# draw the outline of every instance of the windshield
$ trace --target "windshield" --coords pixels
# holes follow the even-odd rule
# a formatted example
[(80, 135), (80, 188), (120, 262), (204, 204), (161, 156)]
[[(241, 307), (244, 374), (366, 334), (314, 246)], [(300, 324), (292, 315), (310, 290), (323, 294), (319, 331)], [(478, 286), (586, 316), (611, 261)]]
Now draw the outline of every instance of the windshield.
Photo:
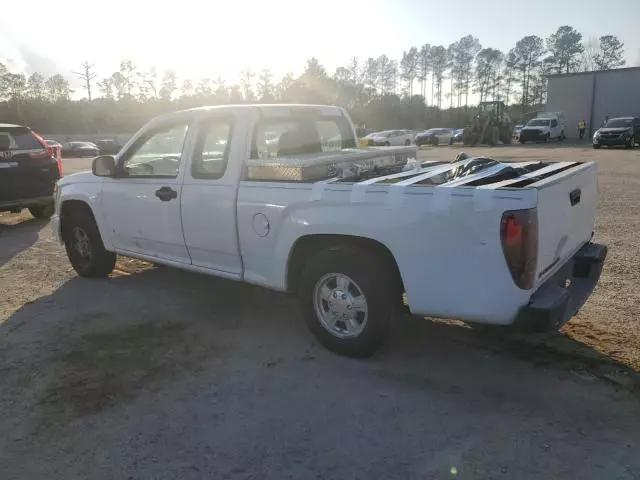
[(618, 119), (611, 119), (605, 124), (605, 128), (628, 128), (632, 126), (633, 124), (633, 119), (629, 118), (620, 118)]
[(532, 119), (534, 120), (530, 120), (527, 124), (527, 126), (549, 126), (550, 120), (548, 119)]

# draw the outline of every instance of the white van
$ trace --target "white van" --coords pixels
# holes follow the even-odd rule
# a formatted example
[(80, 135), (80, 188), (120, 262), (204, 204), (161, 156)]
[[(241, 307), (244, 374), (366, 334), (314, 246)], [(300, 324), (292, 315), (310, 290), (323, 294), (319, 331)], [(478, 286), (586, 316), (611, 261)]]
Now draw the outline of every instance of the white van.
[(542, 141), (546, 142), (552, 139), (560, 141), (565, 140), (566, 120), (563, 112), (540, 112), (536, 118), (529, 120), (520, 132), (519, 139), (520, 144), (529, 141)]

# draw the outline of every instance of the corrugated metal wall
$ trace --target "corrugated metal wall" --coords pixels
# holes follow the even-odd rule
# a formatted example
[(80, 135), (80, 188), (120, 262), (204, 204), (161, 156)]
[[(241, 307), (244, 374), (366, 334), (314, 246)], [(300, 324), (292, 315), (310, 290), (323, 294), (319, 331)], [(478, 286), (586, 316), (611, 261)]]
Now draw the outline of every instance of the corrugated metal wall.
[(573, 139), (577, 138), (577, 121), (584, 120), (587, 124), (587, 134), (593, 133), (602, 123), (608, 114), (610, 118), (622, 116), (640, 116), (640, 68), (630, 68), (606, 71), (554, 76), (550, 76), (548, 80), (548, 93), (546, 111), (563, 111), (567, 120), (566, 136)]

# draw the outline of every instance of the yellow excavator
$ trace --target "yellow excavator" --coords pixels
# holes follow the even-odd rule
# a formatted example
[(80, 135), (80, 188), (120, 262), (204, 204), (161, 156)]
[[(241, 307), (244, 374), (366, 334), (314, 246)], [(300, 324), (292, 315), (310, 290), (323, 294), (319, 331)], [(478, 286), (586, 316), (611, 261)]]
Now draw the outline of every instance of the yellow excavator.
[(474, 146), (478, 144), (487, 144), (491, 146), (495, 145), (499, 142), (506, 144), (512, 144), (512, 134), (513, 126), (504, 102), (500, 101), (493, 101), (489, 102), (480, 102), (478, 106), (477, 114), (474, 118), (471, 125), (464, 128), (463, 135), (463, 141), (464, 145)]

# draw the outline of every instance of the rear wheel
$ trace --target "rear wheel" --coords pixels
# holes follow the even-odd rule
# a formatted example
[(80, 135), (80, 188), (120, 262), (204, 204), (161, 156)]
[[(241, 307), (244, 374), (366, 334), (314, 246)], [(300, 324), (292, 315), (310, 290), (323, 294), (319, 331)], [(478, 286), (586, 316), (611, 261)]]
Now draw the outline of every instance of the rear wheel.
[(32, 206), (28, 208), (30, 212), (34, 217), (39, 219), (42, 218), (49, 218), (53, 215), (54, 211), (54, 205), (52, 202), (51, 204), (39, 205)]
[(116, 258), (116, 254), (105, 249), (98, 229), (94, 219), (86, 213), (78, 212), (65, 219), (63, 227), (63, 237), (68, 257), (74, 269), (82, 277), (105, 277), (114, 269)]
[(397, 303), (394, 292), (393, 275), (376, 255), (347, 247), (336, 247), (319, 252), (309, 260), (302, 272), (299, 294), (299, 299), (305, 322), (310, 330), (321, 344), (328, 349), (339, 354), (351, 357), (369, 357), (387, 340), (389, 327), (396, 311)]

